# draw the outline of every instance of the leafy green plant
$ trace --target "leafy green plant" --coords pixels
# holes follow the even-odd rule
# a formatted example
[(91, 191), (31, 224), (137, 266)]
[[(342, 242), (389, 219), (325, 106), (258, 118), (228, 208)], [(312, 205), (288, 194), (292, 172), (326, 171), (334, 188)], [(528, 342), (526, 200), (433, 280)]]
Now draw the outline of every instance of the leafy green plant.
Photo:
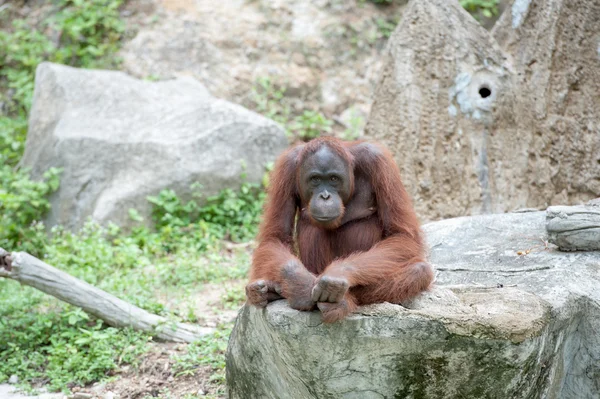
[(176, 376), (189, 375), (194, 375), (201, 366), (208, 366), (212, 369), (211, 381), (223, 383), (225, 380), (225, 354), (227, 347), (228, 338), (232, 329), (232, 325), (225, 325), (219, 327), (215, 333), (206, 336), (188, 346), (187, 353), (181, 355), (177, 355), (172, 358), (174, 362), (174, 372)]
[(125, 329), (120, 330), (108, 327), (98, 320), (93, 320), (81, 310), (65, 306), (50, 312), (31, 312), (44, 302), (42, 296), (30, 289), (19, 295), (14, 294), (24, 290), (12, 282), (5, 282), (13, 284), (2, 287), (12, 293), (12, 297), (3, 298), (3, 305), (0, 309), (0, 382), (5, 381), (12, 375), (17, 375), (22, 382), (47, 382), (51, 390), (66, 390), (67, 385), (84, 385), (93, 381), (103, 380), (121, 364), (132, 363), (144, 352), (148, 337), (144, 334)]
[(33, 181), (29, 179), (28, 174), (24, 171), (15, 171), (8, 165), (0, 166), (0, 246), (9, 249), (14, 249), (18, 248), (34, 254), (39, 254), (43, 252), (45, 237), (43, 226), (39, 222), (50, 206), (47, 196), (58, 188), (60, 170), (53, 168), (45, 173), (43, 181)]
[[(24, 20), (14, 20), (11, 31), (0, 31), (0, 88), (4, 87), (13, 91), (9, 104), (12, 112), (25, 112), (30, 108), (33, 90), (35, 70), (38, 64), (44, 61), (51, 61), (81, 67), (91, 67), (116, 65), (116, 60), (106, 61), (108, 55), (114, 54), (118, 49), (124, 30), (124, 24), (120, 17), (118, 10), (124, 0), (61, 0), (59, 4), (62, 9), (49, 21), (45, 21), (41, 27), (31, 26)], [(47, 26), (56, 32), (60, 40), (57, 48), (43, 32)]]
[[(180, 227), (166, 224), (157, 232), (141, 227), (127, 234), (114, 225), (103, 227), (89, 221), (77, 234), (55, 227), (48, 239), (44, 232), (43, 259), (52, 265), (152, 312), (172, 317), (178, 315), (156, 299), (158, 293), (176, 292), (178, 295), (202, 283), (245, 278), (250, 260), (250, 252), (242, 250), (237, 254), (228, 255), (218, 251), (218, 243), (228, 229), (230, 222), (225, 211), (235, 209), (233, 220), (247, 220), (240, 213), (250, 211), (257, 219), (263, 194), (256, 196), (250, 191), (237, 193), (227, 191), (214, 197), (212, 205), (198, 207), (196, 217), (202, 215), (210, 221), (191, 218), (191, 225)], [(103, 379), (121, 364), (133, 363), (146, 346), (147, 336), (129, 331), (112, 329), (75, 308), (71, 308), (28, 287), (21, 288), (14, 282), (0, 280), (0, 363), (0, 383), (15, 373), (25, 385), (41, 381), (49, 382), (51, 389), (66, 390), (74, 384), (80, 385)], [(194, 348), (191, 353), (199, 363), (215, 367), (213, 380), (217, 385), (223, 383), (223, 371), (220, 364), (228, 332), (222, 332), (206, 343), (210, 348)], [(224, 299), (227, 306), (233, 307), (243, 299), (239, 290), (232, 289)], [(215, 248), (203, 248), (196, 243), (214, 239)], [(246, 221), (248, 230), (244, 234), (254, 234), (256, 223)], [(182, 360), (181, 371), (188, 372), (191, 365)], [(182, 317), (191, 318), (189, 308), (181, 311)], [(234, 205), (220, 208), (221, 204), (233, 199)], [(171, 229), (180, 235), (164, 233)]]
[[(73, 66), (89, 67), (106, 66), (107, 61), (102, 59), (108, 54), (114, 54), (119, 49), (120, 41), (125, 30), (125, 26), (119, 15), (119, 7), (123, 4), (123, 0), (61, 0), (60, 4), (64, 9), (55, 17), (54, 26), (60, 33), (60, 45), (55, 57), (59, 60)], [(116, 60), (111, 60), (114, 66)]]
[[(154, 206), (152, 216), (158, 228), (171, 230), (193, 225), (193, 228), (220, 239), (229, 239), (233, 241), (240, 241), (252, 238), (256, 233), (262, 209), (262, 203), (264, 199), (263, 189), (257, 184), (243, 183), (239, 191), (225, 189), (218, 194), (208, 198), (203, 206), (199, 206), (196, 200), (183, 201), (173, 190), (163, 190), (156, 196), (147, 197)], [(193, 196), (199, 198), (202, 194), (197, 190)]]
[(112, 225), (107, 228), (102, 227), (94, 222), (88, 221), (83, 228), (75, 234), (58, 227), (52, 230), (52, 236), (45, 249), (44, 257), (46, 261), (63, 270), (94, 285), (98, 285), (105, 278), (121, 271), (142, 267), (150, 263), (144, 249), (137, 245), (136, 241), (122, 233), (117, 226)]
[(395, 29), (398, 23), (398, 18), (376, 18), (375, 21), (378, 31), (381, 36), (385, 38), (389, 38)]
[(15, 166), (21, 157), (24, 149), (24, 144), (27, 131), (27, 119), (24, 117), (18, 117), (12, 118), (0, 116), (0, 165), (11, 166)]
[(308, 110), (301, 115), (297, 116), (289, 126), (290, 130), (299, 138), (305, 140), (309, 140), (320, 136), (324, 133), (330, 133), (333, 122), (325, 117), (322, 113)]
[(164, 189), (156, 196), (151, 196), (147, 197), (148, 201), (153, 204), (152, 218), (158, 228), (169, 226), (174, 227), (182, 227), (190, 225), (198, 216), (199, 206), (195, 200), (191, 200), (184, 202), (177, 194), (174, 190), (168, 189)]
[(466, 10), (470, 13), (477, 17), (479, 12), (486, 18), (490, 18), (498, 14), (498, 0), (460, 0), (460, 5)]
[(276, 87), (268, 77), (259, 77), (252, 89), (252, 98), (255, 110), (265, 116), (275, 121), (284, 125), (289, 121), (290, 115), (290, 108), (285, 104), (284, 97), (286, 89), (282, 87)]
[(39, 63), (49, 59), (56, 50), (51, 41), (40, 32), (27, 24), (24, 20), (14, 20), (13, 25), (13, 32), (0, 31), (0, 75), (3, 79), (5, 87), (13, 91), (11, 98), (12, 110), (26, 110), (30, 108), (33, 91), (35, 69)]
[(221, 295), (220, 301), (224, 308), (229, 309), (239, 309), (243, 304), (246, 300), (245, 287), (244, 285), (235, 284), (237, 285), (227, 287), (225, 293)]
[(262, 210), (262, 206), (265, 195), (261, 187), (255, 184), (244, 183), (241, 187), (239, 192), (229, 189), (221, 191), (218, 195), (208, 198), (207, 203), (200, 209), (199, 218), (216, 226), (221, 226), (222, 237), (238, 242), (250, 239), (256, 234)]
[(279, 87), (273, 84), (270, 78), (266, 77), (262, 77), (257, 80), (252, 92), (253, 106), (256, 111), (269, 118), (283, 125), (286, 130), (286, 134), (293, 136), (302, 140), (309, 140), (325, 133), (331, 132), (333, 122), (320, 112), (309, 110), (304, 110), (299, 115), (293, 116), (289, 106), (285, 100), (285, 88)]

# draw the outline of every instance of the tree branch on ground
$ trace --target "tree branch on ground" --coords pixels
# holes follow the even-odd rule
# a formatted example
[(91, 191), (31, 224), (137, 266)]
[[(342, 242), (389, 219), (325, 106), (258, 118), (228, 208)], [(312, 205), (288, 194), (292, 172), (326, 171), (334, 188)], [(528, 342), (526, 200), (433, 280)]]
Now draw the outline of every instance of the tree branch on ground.
[(212, 333), (214, 329), (189, 324), (170, 321), (165, 318), (148, 312), (51, 266), (25, 252), (19, 252), (9, 253), (0, 247), (0, 277), (11, 279), (25, 285), (30, 286), (70, 304), (81, 308), (88, 313), (104, 321), (111, 326), (121, 328), (130, 328), (151, 333), (160, 340), (175, 342), (192, 342), (207, 334)]

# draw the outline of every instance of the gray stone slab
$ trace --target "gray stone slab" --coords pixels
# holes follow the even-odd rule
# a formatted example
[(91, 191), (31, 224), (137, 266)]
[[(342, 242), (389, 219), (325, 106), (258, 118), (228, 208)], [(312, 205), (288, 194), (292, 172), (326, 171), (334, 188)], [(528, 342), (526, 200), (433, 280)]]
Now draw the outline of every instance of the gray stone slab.
[(430, 249), (430, 259), (436, 270), (436, 288), (405, 306), (386, 304), (364, 307), (340, 323), (329, 325), (322, 324), (319, 312), (298, 312), (288, 307), (285, 301), (274, 302), (264, 310), (246, 306), (242, 309), (231, 337), (227, 357), (227, 380), (230, 398), (264, 397), (269, 398), (491, 398), (598, 399), (600, 393), (600, 252), (566, 253), (547, 243), (545, 230), (546, 216), (545, 211), (457, 218), (424, 225)]

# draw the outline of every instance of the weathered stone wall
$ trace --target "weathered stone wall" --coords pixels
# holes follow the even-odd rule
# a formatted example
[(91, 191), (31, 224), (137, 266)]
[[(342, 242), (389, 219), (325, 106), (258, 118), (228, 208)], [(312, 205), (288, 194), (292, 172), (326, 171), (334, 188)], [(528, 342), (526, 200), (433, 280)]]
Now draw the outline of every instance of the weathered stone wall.
[(414, 198), (418, 213), (426, 220), (471, 214), (503, 212), (526, 207), (542, 208), (557, 203), (576, 203), (600, 196), (600, 7), (600, 3), (581, 0), (516, 1), (503, 15), (490, 35), (454, 1), (438, 0), (411, 1), (389, 43), (384, 69), (366, 129), (367, 135), (391, 147), (402, 170), (407, 187)]

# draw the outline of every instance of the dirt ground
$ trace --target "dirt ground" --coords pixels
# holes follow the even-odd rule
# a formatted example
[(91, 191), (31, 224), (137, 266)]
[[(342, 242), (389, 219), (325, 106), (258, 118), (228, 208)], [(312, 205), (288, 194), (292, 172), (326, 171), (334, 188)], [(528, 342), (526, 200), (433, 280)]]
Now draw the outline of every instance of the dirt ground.
[[(80, 391), (93, 394), (93, 398), (110, 399), (139, 399), (155, 397), (168, 399), (191, 398), (225, 398), (225, 387), (221, 384), (210, 380), (213, 373), (211, 367), (199, 365), (192, 375), (177, 376), (174, 371), (174, 363), (173, 356), (185, 354), (187, 344), (159, 343), (153, 343), (137, 367), (125, 366), (115, 376), (114, 381), (98, 384)], [(191, 299), (200, 325), (214, 327), (220, 324), (233, 322), (238, 312), (237, 305), (230, 309), (223, 306), (223, 299), (228, 289), (242, 285), (244, 281), (236, 280), (232, 280), (216, 284), (207, 284)]]
[(173, 398), (183, 398), (187, 396), (198, 397), (225, 398), (224, 387), (209, 381), (212, 371), (209, 366), (199, 366), (194, 374), (178, 377), (173, 374), (173, 368), (172, 355), (181, 354), (185, 349), (185, 345), (158, 343), (152, 345), (151, 349), (146, 355), (137, 369), (126, 367), (114, 382), (99, 384), (91, 390), (100, 398), (108, 398), (112, 392), (115, 398), (140, 399), (150, 397)]
[[(34, 387), (40, 392), (37, 396), (14, 391), (15, 388), (7, 384), (0, 385), (0, 399), (140, 399), (153, 398), (174, 399), (225, 398), (225, 385), (217, 381), (211, 381), (211, 377), (214, 373), (210, 366), (200, 365), (190, 373), (177, 376), (174, 357), (184, 355), (187, 350), (187, 344), (154, 342), (136, 366), (126, 365), (109, 376), (108, 382), (96, 383), (85, 388), (73, 387), (71, 396), (54, 393), (44, 393), (44, 386)], [(230, 280), (219, 283), (205, 284), (185, 302), (193, 304), (195, 314), (198, 318), (197, 324), (204, 326), (211, 327), (234, 321), (240, 305), (239, 301), (234, 303), (224, 302), (228, 291), (235, 287), (243, 286), (244, 281)], [(171, 306), (170, 301), (176, 298), (159, 298), (167, 306)]]

